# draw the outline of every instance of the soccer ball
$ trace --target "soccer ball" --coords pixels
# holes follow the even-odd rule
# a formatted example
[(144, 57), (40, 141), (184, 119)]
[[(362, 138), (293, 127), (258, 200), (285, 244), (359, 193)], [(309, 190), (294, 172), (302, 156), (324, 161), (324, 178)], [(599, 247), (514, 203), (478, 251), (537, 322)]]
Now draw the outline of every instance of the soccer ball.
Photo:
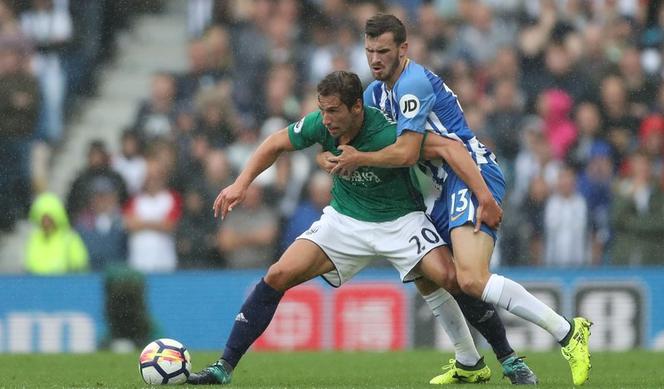
[(144, 381), (148, 384), (180, 384), (185, 383), (191, 372), (191, 361), (189, 352), (183, 344), (175, 340), (166, 338), (162, 338), (154, 341), (147, 345), (140, 354), (139, 361), (139, 370)]

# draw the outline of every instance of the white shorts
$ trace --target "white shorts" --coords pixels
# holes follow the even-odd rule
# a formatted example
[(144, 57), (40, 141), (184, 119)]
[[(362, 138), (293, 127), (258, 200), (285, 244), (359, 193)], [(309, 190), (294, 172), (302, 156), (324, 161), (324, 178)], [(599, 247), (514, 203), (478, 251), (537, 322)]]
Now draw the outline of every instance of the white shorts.
[(321, 276), (334, 287), (339, 287), (368, 265), (375, 259), (387, 259), (399, 273), (403, 282), (413, 281), (421, 276), (414, 268), (427, 253), (436, 247), (446, 245), (427, 216), (424, 212), (413, 212), (392, 221), (384, 222), (363, 222), (341, 214), (328, 205), (319, 220), (313, 223), (309, 229), (300, 235), (297, 239), (307, 239), (317, 244), (334, 264), (336, 269)]

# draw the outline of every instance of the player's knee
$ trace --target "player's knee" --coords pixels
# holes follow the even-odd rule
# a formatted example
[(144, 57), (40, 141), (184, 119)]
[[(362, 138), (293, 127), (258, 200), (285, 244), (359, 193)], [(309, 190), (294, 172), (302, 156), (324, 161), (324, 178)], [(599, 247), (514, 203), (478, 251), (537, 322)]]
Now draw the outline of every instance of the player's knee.
[(276, 264), (271, 265), (267, 273), (264, 277), (264, 281), (273, 288), (278, 291), (283, 292), (290, 288), (292, 281), (291, 273), (282, 267), (279, 263), (274, 263)]
[(453, 294), (459, 292), (459, 286), (456, 277), (456, 273), (453, 266), (446, 267), (446, 268), (439, 276), (435, 281), (436, 284), (449, 292)]
[(454, 265), (450, 263), (444, 263), (441, 269), (438, 283), (440, 287), (442, 287), (448, 291), (452, 292), (456, 289), (458, 289), (456, 278), (456, 273)]
[(457, 280), (459, 288), (466, 294), (477, 298), (481, 297), (482, 292), (482, 288), (481, 281), (474, 272), (468, 270), (460, 269), (457, 273)]
[(450, 271), (445, 274), (444, 281), (444, 288), (449, 292), (453, 294), (459, 293), (460, 291), (460, 287), (458, 283), (456, 273), (453, 267), (452, 267)]

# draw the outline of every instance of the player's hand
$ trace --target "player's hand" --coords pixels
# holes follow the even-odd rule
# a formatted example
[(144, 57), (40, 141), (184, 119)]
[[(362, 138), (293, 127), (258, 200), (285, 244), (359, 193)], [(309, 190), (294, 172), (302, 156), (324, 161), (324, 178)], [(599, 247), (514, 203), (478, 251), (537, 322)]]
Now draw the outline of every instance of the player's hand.
[(338, 156), (333, 156), (330, 160), (331, 162), (335, 162), (336, 166), (332, 169), (331, 174), (337, 174), (343, 176), (348, 176), (354, 172), (359, 166), (359, 153), (354, 147), (347, 145), (341, 145), (337, 147), (342, 153)]
[(327, 172), (328, 174), (332, 174), (333, 168), (337, 166), (337, 163), (330, 159), (334, 158), (334, 156), (330, 151), (320, 152), (316, 157), (316, 161), (320, 168)]
[(503, 214), (503, 210), (493, 197), (491, 197), (484, 200), (480, 200), (477, 208), (476, 217), (476, 222), (474, 230), (476, 232), (478, 232), (482, 223), (486, 224), (488, 226), (493, 229), (498, 229), (502, 220)]
[(213, 209), (215, 218), (220, 215), (222, 220), (224, 219), (228, 212), (232, 211), (233, 207), (243, 201), (245, 197), (247, 188), (237, 182), (225, 188), (219, 193), (214, 202)]

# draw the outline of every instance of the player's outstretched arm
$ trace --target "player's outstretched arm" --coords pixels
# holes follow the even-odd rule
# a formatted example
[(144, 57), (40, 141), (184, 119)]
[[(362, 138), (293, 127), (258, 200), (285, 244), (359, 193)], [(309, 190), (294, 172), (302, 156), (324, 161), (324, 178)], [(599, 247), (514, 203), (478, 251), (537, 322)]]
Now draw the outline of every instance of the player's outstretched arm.
[(246, 165), (234, 183), (224, 189), (220, 192), (215, 200), (213, 207), (215, 217), (219, 216), (223, 219), (232, 208), (244, 200), (246, 190), (256, 177), (274, 163), (281, 153), (295, 150), (290, 141), (287, 129), (282, 129), (265, 139), (250, 158)]
[(475, 231), (479, 231), (479, 228), (482, 222), (494, 229), (498, 227), (502, 219), (502, 209), (497, 203), (485, 182), (476, 164), (465, 147), (461, 142), (439, 135), (430, 134), (425, 140), (422, 147), (422, 157), (427, 160), (443, 159), (468, 186), (477, 198), (479, 203), (477, 211), (476, 220)]

